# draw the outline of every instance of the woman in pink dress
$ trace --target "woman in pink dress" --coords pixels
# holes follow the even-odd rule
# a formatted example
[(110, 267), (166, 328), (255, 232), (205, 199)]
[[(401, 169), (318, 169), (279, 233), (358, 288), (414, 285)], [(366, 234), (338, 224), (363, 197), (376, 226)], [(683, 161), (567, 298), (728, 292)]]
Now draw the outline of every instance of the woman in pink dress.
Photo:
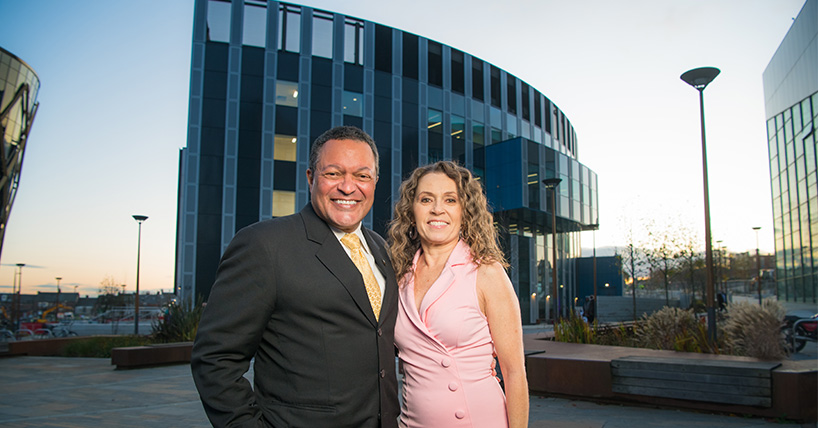
[[(390, 253), (400, 285), (399, 308), (395, 338), (404, 375), (404, 386), (400, 425), (408, 427), (509, 427), (527, 427), (529, 398), (524, 363), (521, 320), (517, 297), (504, 268), (505, 262), (481, 185), (467, 169), (446, 160), (417, 169), (400, 187), (400, 196), (389, 231)], [(492, 373), (492, 361), (496, 353), (505, 384), (505, 394)]]

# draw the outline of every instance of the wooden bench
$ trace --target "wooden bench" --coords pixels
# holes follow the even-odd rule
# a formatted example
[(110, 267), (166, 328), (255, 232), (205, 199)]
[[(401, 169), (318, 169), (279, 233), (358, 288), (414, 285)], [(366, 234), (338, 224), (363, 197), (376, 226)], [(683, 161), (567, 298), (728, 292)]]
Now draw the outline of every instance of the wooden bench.
[(125, 369), (170, 364), (189, 363), (191, 358), (192, 342), (179, 342), (181, 343), (155, 344), (156, 345), (113, 348), (111, 352), (111, 364), (117, 366), (117, 369)]
[(719, 403), (767, 407), (772, 407), (772, 370), (781, 364), (777, 362), (763, 362), (682, 358), (666, 358), (631, 356), (611, 360), (612, 380), (612, 391), (617, 393)]

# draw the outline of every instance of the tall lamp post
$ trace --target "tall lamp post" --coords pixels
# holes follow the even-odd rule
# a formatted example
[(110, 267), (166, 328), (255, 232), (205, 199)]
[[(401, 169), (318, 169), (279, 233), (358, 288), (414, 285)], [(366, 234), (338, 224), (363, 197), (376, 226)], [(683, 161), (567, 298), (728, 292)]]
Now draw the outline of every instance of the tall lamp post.
[(553, 301), (555, 305), (554, 318), (554, 325), (556, 323), (560, 309), (559, 304), (560, 304), (559, 293), (557, 286), (557, 273), (556, 266), (557, 262), (556, 223), (556, 207), (557, 203), (556, 198), (556, 187), (563, 181), (559, 178), (550, 178), (542, 180), (548, 190), (550, 190), (552, 195), (552, 260), (552, 289)]
[(137, 257), (136, 280), (136, 289), (134, 303), (135, 301), (134, 328), (134, 335), (138, 335), (139, 323), (139, 284), (140, 262), (141, 240), (141, 226), (144, 221), (148, 219), (148, 217), (144, 215), (135, 215), (131, 216), (138, 222), (138, 246)]
[(597, 263), (596, 254), (595, 235), (595, 231), (599, 228), (599, 224), (591, 224), (592, 229), (593, 251), (593, 299), (593, 319), (597, 321), (598, 303), (597, 298), (598, 294), (597, 285)]
[(712, 344), (716, 342), (715, 293), (713, 279), (713, 260), (710, 221), (709, 192), (706, 147), (703, 92), (707, 85), (715, 79), (721, 71), (717, 68), (711, 67), (703, 67), (690, 70), (680, 75), (681, 79), (699, 91), (703, 171), (704, 204), (705, 218), (705, 237), (706, 251), (707, 293), (706, 302), (708, 321), (708, 336)]
[(61, 277), (56, 277), (57, 285), (56, 309), (56, 319), (58, 323), (60, 321), (59, 317), (60, 311), (60, 293), (61, 295), (60, 283)]
[(758, 292), (758, 297), (759, 305), (762, 305), (762, 294), (761, 271), (759, 250), (759, 237), (758, 232), (762, 227), (751, 227), (755, 231), (756, 237), (756, 263), (757, 269), (756, 276)]
[(19, 268), (17, 274), (18, 278), (17, 285), (17, 296), (15, 312), (16, 314), (16, 330), (20, 330), (21, 307), (21, 300), (22, 278), (22, 268), (26, 265), (23, 263), (18, 263), (15, 265)]

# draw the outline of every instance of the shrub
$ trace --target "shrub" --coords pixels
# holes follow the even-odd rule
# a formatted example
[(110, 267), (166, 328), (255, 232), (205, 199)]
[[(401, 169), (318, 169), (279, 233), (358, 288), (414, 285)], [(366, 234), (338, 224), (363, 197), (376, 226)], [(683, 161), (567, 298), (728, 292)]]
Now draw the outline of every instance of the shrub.
[(666, 307), (650, 315), (644, 315), (635, 328), (638, 346), (655, 349), (709, 353), (719, 353), (717, 344), (713, 346), (707, 341), (707, 329), (705, 324), (697, 319), (692, 310), (685, 310), (677, 308)]
[(596, 344), (596, 336), (595, 332), (596, 322), (594, 324), (593, 328), (577, 314), (572, 313), (570, 317), (566, 319), (560, 319), (554, 329), (556, 341), (572, 343)]
[(172, 303), (168, 306), (167, 311), (163, 319), (153, 324), (153, 328), (152, 337), (155, 342), (161, 343), (184, 342), (193, 341), (196, 335), (200, 318), (203, 310), (203, 306), (200, 298), (195, 305), (191, 305), (189, 300), (183, 304)]
[(728, 306), (727, 315), (722, 327), (722, 332), (728, 349), (731, 354), (758, 358), (768, 360), (780, 360), (786, 356), (785, 348), (780, 329), (785, 312), (784, 307), (777, 301), (765, 300), (762, 305), (745, 302), (733, 303)]
[(61, 351), (61, 356), (68, 357), (111, 358), (111, 349), (118, 347), (140, 346), (148, 344), (150, 339), (142, 336), (127, 335), (129, 336), (93, 336), (83, 340), (75, 340), (65, 346)]

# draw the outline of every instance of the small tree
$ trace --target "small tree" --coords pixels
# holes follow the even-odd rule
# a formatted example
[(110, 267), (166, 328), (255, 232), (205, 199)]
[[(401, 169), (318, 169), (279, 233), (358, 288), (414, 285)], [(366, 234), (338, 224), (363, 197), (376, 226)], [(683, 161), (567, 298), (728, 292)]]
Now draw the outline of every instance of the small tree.
[(655, 273), (659, 273), (665, 292), (666, 302), (666, 306), (669, 306), (669, 285), (671, 276), (675, 273), (676, 268), (679, 263), (680, 243), (680, 238), (676, 231), (670, 227), (658, 227), (655, 222), (650, 222), (647, 227), (649, 240), (645, 254), (645, 258), (651, 269), (651, 277)]
[(626, 239), (627, 244), (621, 256), (622, 270), (623, 274), (631, 279), (633, 302), (633, 320), (637, 321), (636, 298), (639, 275), (644, 272), (645, 259), (643, 250), (637, 244), (634, 237), (633, 228), (629, 227), (627, 230)]
[(95, 312), (99, 314), (107, 311), (116, 307), (123, 307), (128, 305), (130, 301), (130, 297), (123, 294), (122, 292), (122, 286), (118, 285), (112, 276), (108, 275), (100, 282), (100, 287), (98, 291), (98, 297), (95, 306)]

